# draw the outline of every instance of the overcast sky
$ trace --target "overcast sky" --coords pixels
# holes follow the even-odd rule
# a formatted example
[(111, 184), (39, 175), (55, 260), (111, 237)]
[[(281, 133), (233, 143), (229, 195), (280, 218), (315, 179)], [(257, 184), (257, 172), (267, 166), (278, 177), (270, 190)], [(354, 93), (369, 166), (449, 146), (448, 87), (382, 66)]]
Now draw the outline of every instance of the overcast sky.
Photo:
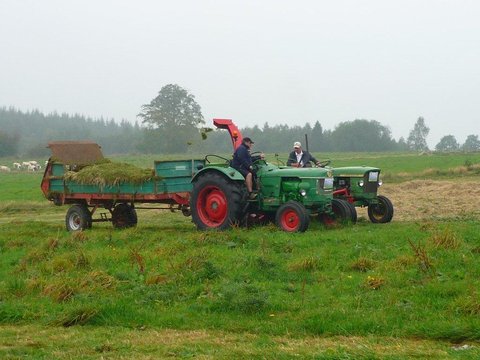
[(14, 106), (22, 110), (38, 109), (44, 112), (56, 111), (135, 121), (142, 105), (150, 102), (165, 84), (177, 83), (195, 95), (207, 123), (214, 117), (232, 118), (241, 126), (286, 123), (290, 125), (319, 121), (325, 129), (333, 129), (339, 122), (357, 119), (376, 120), (390, 128), (395, 139), (407, 136), (420, 115), (431, 129), (428, 141), (432, 148), (443, 135), (453, 134), (461, 144), (468, 134), (480, 134), (480, 1), (403, 0), (399, 1), (380, 0), (292, 1), (266, 0), (248, 1), (191, 1), (13, 0), (0, 0), (0, 106)]

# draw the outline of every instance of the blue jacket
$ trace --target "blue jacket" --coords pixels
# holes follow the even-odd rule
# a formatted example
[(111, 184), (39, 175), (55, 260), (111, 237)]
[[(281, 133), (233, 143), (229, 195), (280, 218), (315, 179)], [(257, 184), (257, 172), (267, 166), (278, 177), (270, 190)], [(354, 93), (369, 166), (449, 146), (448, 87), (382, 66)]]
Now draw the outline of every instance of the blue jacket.
[(233, 157), (232, 163), (232, 167), (238, 170), (243, 170), (250, 171), (250, 166), (252, 166), (252, 158), (249, 151), (248, 147), (242, 143), (235, 151)]

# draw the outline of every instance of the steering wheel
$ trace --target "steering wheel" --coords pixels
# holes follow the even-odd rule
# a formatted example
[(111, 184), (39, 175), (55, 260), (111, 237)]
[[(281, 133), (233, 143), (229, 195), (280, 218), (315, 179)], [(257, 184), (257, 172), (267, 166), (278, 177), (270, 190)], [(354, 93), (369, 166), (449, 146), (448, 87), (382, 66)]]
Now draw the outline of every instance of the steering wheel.
[(252, 153), (251, 152), (251, 157), (253, 157), (257, 156), (258, 158), (253, 161), (254, 164), (258, 164), (261, 161), (263, 161), (263, 163), (266, 163), (265, 159), (262, 159), (258, 156), (263, 153), (260, 151), (256, 151)]
[(331, 161), (329, 158), (328, 160), (320, 161), (318, 167), (323, 167), (328, 166), (331, 162)]
[(282, 166), (286, 166), (285, 162), (279, 159), (279, 156), (276, 152), (275, 157), (277, 164), (278, 165)]
[(217, 155), (213, 154), (209, 154), (204, 157), (206, 163), (212, 163), (211, 158), (217, 158), (225, 161), (226, 164), (229, 164), (231, 160), (224, 157)]

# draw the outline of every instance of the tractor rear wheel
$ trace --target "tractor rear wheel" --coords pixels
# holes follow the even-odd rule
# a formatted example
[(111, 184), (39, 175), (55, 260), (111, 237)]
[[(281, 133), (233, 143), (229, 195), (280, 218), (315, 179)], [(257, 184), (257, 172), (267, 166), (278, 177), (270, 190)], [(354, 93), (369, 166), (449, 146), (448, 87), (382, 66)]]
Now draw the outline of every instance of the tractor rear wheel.
[(391, 201), (385, 196), (380, 195), (377, 196), (378, 204), (372, 204), (368, 206), (368, 216), (372, 223), (387, 223), (391, 221), (393, 217), (394, 211), (393, 205)]
[(137, 225), (138, 220), (137, 216), (136, 211), (132, 206), (126, 203), (121, 203), (116, 205), (112, 212), (112, 224), (114, 228), (123, 229), (123, 228), (134, 227)]
[(71, 206), (67, 212), (66, 217), (66, 227), (68, 231), (80, 231), (86, 229), (91, 228), (92, 224), (92, 219), (91, 214), (88, 209), (86, 205), (82, 204), (76, 204)]
[(244, 221), (246, 206), (246, 190), (243, 183), (232, 181), (221, 175), (213, 172), (210, 172), (203, 175), (193, 184), (193, 188), (190, 206), (192, 213), (192, 219), (198, 230), (214, 229), (225, 230), (236, 224), (242, 224)]
[(335, 226), (341, 223), (351, 222), (352, 220), (351, 206), (349, 205), (348, 201), (341, 199), (332, 199), (331, 206), (332, 204), (332, 210), (333, 214), (323, 213), (319, 215), (319, 218), (322, 223), (327, 226)]
[(286, 203), (281, 205), (278, 209), (276, 213), (276, 218), (275, 220), (278, 227), (287, 232), (302, 232), (306, 231), (309, 225), (310, 218), (308, 213), (304, 205), (298, 202), (294, 201), (289, 201)]
[(357, 212), (355, 207), (354, 204), (348, 201), (346, 201), (350, 209), (351, 215), (351, 220), (352, 224), (355, 224), (357, 221)]

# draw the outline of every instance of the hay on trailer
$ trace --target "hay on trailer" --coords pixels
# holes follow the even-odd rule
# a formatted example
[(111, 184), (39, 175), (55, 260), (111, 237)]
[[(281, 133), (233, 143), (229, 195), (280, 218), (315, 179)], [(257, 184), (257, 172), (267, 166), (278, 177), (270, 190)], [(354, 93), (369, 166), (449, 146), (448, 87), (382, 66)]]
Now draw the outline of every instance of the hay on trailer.
[(85, 185), (94, 185), (102, 187), (107, 186), (115, 186), (124, 183), (139, 185), (151, 180), (159, 180), (162, 178), (154, 175), (154, 169), (143, 169), (127, 163), (114, 162), (102, 160), (98, 163), (86, 166), (77, 171), (69, 171), (64, 174), (64, 180), (73, 181)]

